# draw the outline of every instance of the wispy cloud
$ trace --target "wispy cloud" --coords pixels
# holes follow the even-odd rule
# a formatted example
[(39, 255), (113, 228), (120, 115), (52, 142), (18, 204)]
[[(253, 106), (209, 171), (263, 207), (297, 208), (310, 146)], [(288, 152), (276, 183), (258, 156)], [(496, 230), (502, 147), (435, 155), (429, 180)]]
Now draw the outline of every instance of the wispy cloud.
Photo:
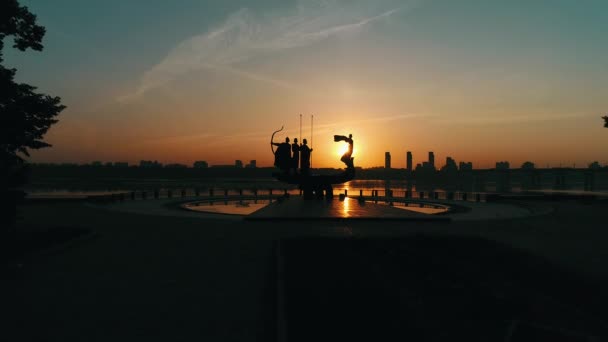
[(258, 14), (248, 9), (242, 9), (233, 14), (220, 26), (206, 33), (192, 37), (180, 43), (168, 53), (164, 59), (145, 73), (138, 88), (132, 93), (120, 98), (126, 100), (142, 95), (147, 91), (164, 85), (184, 75), (197, 70), (208, 69), (227, 72), (241, 77), (272, 84), (279, 87), (291, 87), (290, 82), (247, 69), (243, 64), (257, 57), (271, 55), (289, 49), (311, 45), (333, 36), (360, 31), (373, 23), (389, 17), (406, 7), (405, 6), (381, 10), (370, 10), (354, 3), (337, 0), (311, 1), (301, 1), (290, 13)]
[[(242, 140), (259, 142), (268, 140), (271, 135), (272, 131), (256, 131), (252, 132), (233, 134), (214, 133), (214, 134), (203, 132), (199, 134), (167, 136), (147, 139), (143, 142), (146, 144), (189, 143), (203, 143), (207, 146), (220, 145), (230, 141), (237, 141), (242, 142)], [(350, 132), (343, 132), (342, 128), (379, 123), (383, 123), (416, 118), (429, 118), (429, 115), (417, 114), (401, 114), (399, 115), (384, 116), (371, 118), (318, 124), (314, 126), (314, 131), (315, 135), (328, 133), (335, 134), (347, 134)], [(299, 135), (297, 129), (294, 128), (282, 130), (278, 136), (282, 140), (284, 136), (290, 136), (295, 137)], [(306, 129), (311, 128), (306, 125)]]
[(500, 116), (494, 115), (482, 117), (478, 116), (450, 117), (449, 118), (443, 117), (433, 120), (436, 124), (464, 125), (493, 125), (514, 124), (551, 121), (569, 120), (585, 118), (591, 115), (588, 113), (567, 113), (541, 114), (535, 113), (537, 114), (521, 115), (506, 115)]
[(385, 12), (381, 14), (363, 19), (355, 23), (335, 26), (316, 32), (311, 33), (306, 35), (305, 37), (316, 39), (321, 39), (329, 37), (331, 35), (355, 30), (359, 29), (368, 24), (374, 21), (387, 17), (391, 15), (399, 10), (399, 7)]

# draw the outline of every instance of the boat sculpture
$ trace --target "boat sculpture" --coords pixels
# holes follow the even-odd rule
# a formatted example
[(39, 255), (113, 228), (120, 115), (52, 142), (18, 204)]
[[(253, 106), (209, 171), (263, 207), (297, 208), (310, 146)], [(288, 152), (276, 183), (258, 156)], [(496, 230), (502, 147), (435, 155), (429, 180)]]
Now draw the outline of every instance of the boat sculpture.
[[(343, 141), (348, 143), (348, 149), (340, 159), (346, 166), (343, 172), (333, 175), (321, 175), (311, 174), (309, 170), (300, 170), (299, 174), (296, 170), (283, 169), (283, 172), (276, 172), (272, 175), (278, 180), (289, 184), (296, 185), (302, 191), (304, 199), (329, 199), (333, 198), (333, 185), (347, 182), (355, 178), (354, 158), (352, 157), (353, 149), (353, 142), (352, 135), (347, 136), (339, 135), (334, 135), (334, 141), (337, 142)], [(283, 129), (274, 132), (271, 138), (271, 150), (273, 145), (280, 145), (273, 142), (274, 135)], [(273, 150), (276, 157), (276, 151)]]

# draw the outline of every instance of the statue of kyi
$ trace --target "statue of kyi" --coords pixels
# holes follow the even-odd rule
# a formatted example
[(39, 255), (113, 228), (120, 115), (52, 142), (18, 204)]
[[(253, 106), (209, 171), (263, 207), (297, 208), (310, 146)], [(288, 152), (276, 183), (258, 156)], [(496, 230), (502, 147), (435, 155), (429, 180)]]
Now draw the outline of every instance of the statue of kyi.
[[(294, 143), (290, 145), (290, 140), (287, 136), (284, 142), (274, 142), (274, 135), (284, 129), (282, 127), (272, 134), (270, 143), (275, 159), (274, 165), (282, 171), (272, 174), (276, 179), (291, 184), (298, 185), (299, 189), (303, 191), (304, 199), (325, 198), (329, 199), (333, 197), (333, 184), (340, 184), (354, 179), (355, 175), (354, 158), (352, 157), (354, 141), (353, 143), (352, 133), (347, 136), (341, 135), (334, 135), (334, 142), (345, 142), (349, 145), (347, 150), (340, 159), (346, 166), (344, 171), (335, 175), (315, 175), (311, 173), (310, 168), (313, 148), (309, 147), (307, 139), (303, 139), (300, 145), (297, 138), (293, 139)], [(276, 150), (272, 148), (276, 145)]]

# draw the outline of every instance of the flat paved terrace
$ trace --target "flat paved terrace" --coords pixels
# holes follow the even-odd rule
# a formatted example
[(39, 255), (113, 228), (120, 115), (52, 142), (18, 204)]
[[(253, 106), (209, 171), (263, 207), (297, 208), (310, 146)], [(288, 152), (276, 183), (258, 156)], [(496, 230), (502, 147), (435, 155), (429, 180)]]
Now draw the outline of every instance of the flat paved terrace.
[[(356, 221), (357, 217), (368, 216), (371, 220), (376, 219), (393, 220), (415, 221), (420, 220), (443, 220), (447, 218), (454, 221), (496, 220), (522, 218), (534, 215), (544, 215), (549, 213), (553, 208), (538, 201), (529, 203), (524, 206), (512, 201), (486, 203), (482, 202), (451, 201), (445, 200), (416, 200), (415, 203), (436, 203), (448, 206), (466, 206), (469, 210), (451, 212), (440, 215), (422, 215), (399, 207), (403, 204), (395, 203), (394, 209), (381, 200), (377, 203), (367, 202), (360, 204), (356, 198), (349, 198), (344, 202), (339, 202), (336, 197), (332, 202), (320, 201), (302, 201), (299, 197), (293, 196), (278, 208), (270, 206), (251, 216), (255, 222), (257, 216), (261, 220), (271, 220), (280, 221), (276, 217), (284, 216), (284, 220), (296, 220), (303, 219), (329, 221)], [(196, 212), (189, 210), (176, 210), (180, 203), (203, 201), (208, 200), (204, 197), (187, 197), (172, 199), (156, 199), (140, 200), (100, 204), (86, 204), (97, 208), (143, 215), (198, 218), (199, 219), (219, 218), (238, 221), (244, 218), (240, 216)], [(223, 199), (218, 199), (220, 205)], [(233, 201), (237, 199), (229, 199)]]
[[(460, 287), (464, 282), (445, 281), (445, 274), (468, 274), (475, 279), (506, 279), (521, 287), (530, 284), (530, 295), (542, 290), (560, 300), (576, 298), (582, 309), (568, 301), (567, 310), (553, 301), (547, 307), (570, 314), (577, 311), (606, 320), (606, 311), (593, 309), (608, 307), (605, 291), (594, 291), (598, 287), (606, 289), (608, 270), (608, 230), (604, 229), (608, 202), (559, 201), (520, 204), (553, 208), (544, 214), (517, 218), (444, 222), (428, 221), (387, 221), (380, 224), (373, 221), (247, 221), (226, 217), (189, 214), (181, 217), (183, 211), (131, 212), (115, 210), (119, 204), (96, 207), (79, 203), (33, 205), (23, 208), (21, 228), (44, 227), (84, 227), (95, 234), (90, 238), (52, 252), (25, 257), (2, 265), (0, 269), (0, 314), (3, 318), (0, 331), (0, 341), (250, 341), (270, 341), (293, 336), (278, 328), (289, 326), (279, 309), (281, 301), (297, 296), (298, 287), (292, 287), (301, 279), (318, 280), (317, 290), (326, 281), (332, 290), (347, 289), (348, 296), (328, 297), (378, 309), (378, 303), (406, 302), (423, 306), (410, 285), (421, 291), (427, 288), (467, 291)], [(509, 327), (522, 327), (510, 310), (495, 329), (503, 341)], [(566, 326), (573, 337), (599, 334), (596, 321), (589, 319), (593, 326)], [(440, 241), (431, 248), (415, 249), (418, 234), (428, 234)], [(529, 309), (544, 302), (522, 292), (514, 303)], [(500, 257), (490, 253), (499, 248), (512, 248), (512, 253), (533, 256), (539, 259)], [(362, 246), (338, 244), (324, 243), (325, 239), (364, 241)], [(441, 332), (445, 325), (432, 325), (425, 319), (424, 333)], [(435, 268), (421, 266), (430, 261), (446, 272), (424, 272)], [(393, 294), (414, 295), (411, 299), (392, 300)], [(525, 273), (512, 273), (519, 265), (530, 265)], [(322, 276), (332, 275), (337, 280), (344, 273), (344, 284)], [(375, 301), (366, 293), (376, 293), (382, 301)], [(495, 278), (485, 278), (489, 266)], [(390, 307), (379, 318), (399, 308)], [(356, 323), (340, 320), (347, 328)], [(477, 248), (488, 240), (490, 248)], [(475, 243), (460, 243), (468, 238), (475, 239)], [(547, 265), (565, 270), (561, 274)], [(334, 310), (339, 302), (327, 303)], [(467, 305), (456, 299), (454, 305)], [(406, 338), (409, 329), (400, 330)], [(499, 292), (490, 298), (501, 298)], [(480, 319), (479, 324), (490, 327)]]
[(385, 205), (367, 202), (361, 202), (352, 198), (346, 198), (341, 201), (336, 198), (332, 200), (304, 200), (300, 197), (291, 197), (273, 203), (245, 217), (245, 220), (252, 221), (280, 220), (321, 221), (333, 220), (342, 221), (361, 220), (384, 221), (392, 220), (403, 221), (450, 221), (449, 217), (438, 215), (430, 215), (393, 207)]

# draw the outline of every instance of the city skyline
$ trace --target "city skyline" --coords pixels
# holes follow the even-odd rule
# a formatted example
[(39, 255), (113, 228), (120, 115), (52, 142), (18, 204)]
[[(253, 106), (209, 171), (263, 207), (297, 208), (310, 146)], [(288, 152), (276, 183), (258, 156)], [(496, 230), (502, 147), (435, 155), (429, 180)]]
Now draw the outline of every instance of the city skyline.
[[(608, 4), (600, 1), (552, 1), (551, 6), (529, 2), (421, 1), (286, 1), (235, 2), (185, 0), (176, 5), (155, 1), (125, 3), (115, 0), (90, 5), (74, 0), (53, 1), (23, 0), (47, 30), (43, 52), (6, 50), (5, 65), (17, 68), (17, 80), (38, 86), (41, 91), (61, 97), (67, 108), (44, 138), (54, 147), (32, 152), (32, 162), (89, 162), (93, 160), (158, 161), (189, 164), (201, 159), (213, 164), (230, 164), (236, 159), (255, 159), (262, 165), (273, 164), (267, 143), (273, 130), (286, 126), (275, 138), (296, 137), (313, 142), (313, 167), (340, 167), (340, 146), (332, 141), (333, 134), (353, 134), (355, 165), (366, 167), (383, 165), (383, 151), (393, 151), (392, 164), (405, 165), (404, 149), (420, 156), (429, 150), (440, 151), (437, 161), (449, 156), (487, 168), (499, 160), (508, 160), (515, 166), (529, 160), (539, 165), (586, 165), (596, 160), (606, 165), (608, 138), (600, 116), (605, 115), (608, 78), (605, 57), (608, 53), (605, 34), (608, 30)], [(305, 118), (300, 136), (299, 117)], [(309, 117), (314, 114), (314, 133)]]
[[(429, 167), (434, 170), (440, 170), (446, 167), (461, 170), (502, 169), (521, 169), (566, 168), (577, 168), (581, 169), (590, 168), (608, 168), (608, 164), (602, 163), (596, 160), (581, 165), (562, 163), (555, 165), (540, 165), (528, 159), (520, 164), (515, 164), (507, 160), (497, 160), (491, 165), (477, 165), (471, 161), (459, 160), (447, 155), (445, 157), (445, 162), (441, 164), (435, 162), (435, 155), (434, 151), (428, 151), (427, 159), (417, 161), (411, 151), (406, 151), (405, 164), (401, 165), (393, 164), (391, 151), (384, 152), (384, 165), (376, 165), (362, 168), (367, 169), (375, 169), (379, 168), (402, 169), (410, 172), (422, 167), (423, 168)], [(132, 163), (125, 161), (106, 161), (96, 160), (79, 163), (72, 163), (68, 162), (60, 163), (47, 163), (57, 165), (66, 165), (126, 167), (170, 167), (207, 168), (220, 168), (224, 167), (237, 168), (272, 168), (276, 166), (272, 165), (258, 165), (257, 160), (250, 160), (247, 164), (241, 159), (235, 159), (232, 164), (228, 163), (211, 163), (206, 160), (196, 160), (189, 164), (170, 162), (166, 163), (156, 160), (142, 160)], [(322, 169), (332, 168), (330, 167), (318, 167)]]

